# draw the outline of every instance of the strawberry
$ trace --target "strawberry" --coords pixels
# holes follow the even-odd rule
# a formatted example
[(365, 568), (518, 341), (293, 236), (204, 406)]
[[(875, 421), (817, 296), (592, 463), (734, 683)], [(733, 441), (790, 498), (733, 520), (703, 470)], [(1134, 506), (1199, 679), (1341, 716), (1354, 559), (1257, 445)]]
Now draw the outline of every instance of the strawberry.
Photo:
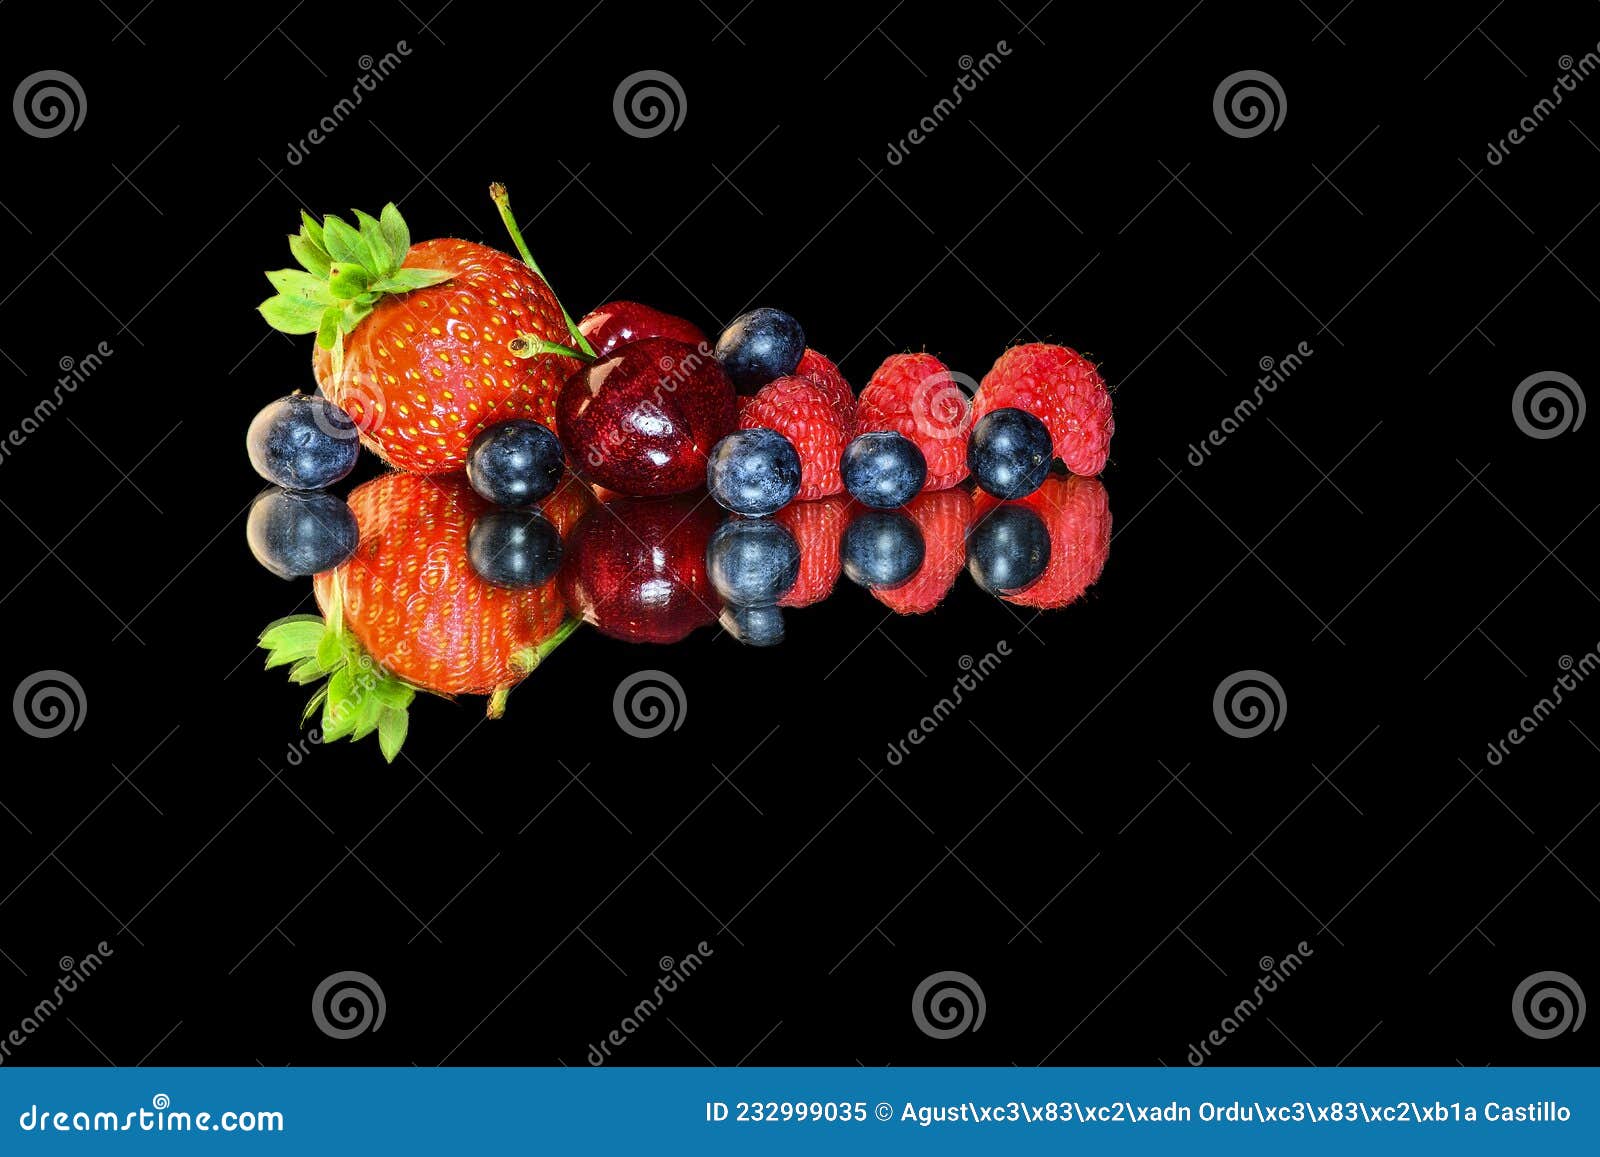
[[(415, 474), (387, 473), (357, 488), (348, 498), (361, 534), (355, 554), (335, 570), (315, 576), (314, 588), (323, 616), (299, 615), (273, 623), (262, 635), (260, 645), (269, 651), (268, 668), (292, 663), (290, 679), (302, 684), (328, 680), (314, 695), (306, 716), (321, 708), (320, 743), (377, 732), (384, 756), (393, 761), (408, 728), (407, 709), (416, 692), (488, 695), (490, 717), (503, 713), (508, 692), (573, 631), (578, 621), (568, 617), (554, 579), (533, 589), (509, 590), (488, 584), (470, 569), (465, 548), (473, 517), (491, 508), (460, 478), (433, 480)], [(568, 506), (574, 499), (564, 491), (546, 501)]]
[(761, 388), (739, 412), (739, 428), (746, 429), (765, 427), (776, 431), (789, 440), (799, 454), (802, 471), (797, 500), (806, 501), (840, 493), (843, 489), (839, 470), (840, 458), (849, 440), (849, 428), (834, 403), (813, 380), (798, 375), (778, 379)]
[(973, 498), (965, 488), (952, 488), (940, 491), (919, 493), (903, 508), (922, 531), (925, 549), (924, 562), (907, 583), (889, 589), (875, 588), (870, 593), (887, 607), (899, 614), (915, 614), (930, 612), (945, 598), (966, 562), (965, 537), (973, 516)]
[[(1112, 529), (1112, 521), (1105, 487), (1097, 478), (1057, 474), (1051, 474), (1037, 491), (1016, 502), (1032, 507), (1045, 522), (1051, 541), (1051, 555), (1043, 576), (1023, 590), (1003, 596), (1010, 603), (1042, 609), (1062, 608), (1077, 600), (1100, 576), (1108, 558)], [(987, 494), (979, 493), (974, 507), (979, 520), (1001, 503)]]
[(832, 591), (841, 572), (840, 537), (848, 520), (850, 501), (843, 496), (835, 495), (817, 500), (793, 502), (778, 511), (773, 517), (790, 531), (800, 548), (800, 570), (796, 582), (780, 600), (778, 606), (796, 608), (807, 606), (825, 599)]
[(927, 461), (926, 490), (941, 490), (957, 485), (967, 476), (966, 445), (973, 420), (967, 397), (948, 368), (931, 354), (893, 354), (878, 367), (856, 401), (854, 432), (895, 431), (916, 443)]
[(854, 391), (837, 367), (830, 359), (815, 350), (806, 348), (795, 370), (795, 376), (809, 378), (822, 390), (844, 419), (848, 428), (853, 421), (856, 402)]
[(1105, 467), (1114, 426), (1111, 397), (1096, 366), (1081, 354), (1067, 347), (1042, 343), (1029, 343), (1006, 350), (984, 378), (973, 403), (974, 421), (997, 409), (1014, 407), (1036, 415), (1050, 430), (1056, 456), (1075, 474), (1093, 477)]
[[(462, 468), (472, 439), (485, 425), (520, 416), (553, 425), (556, 394), (580, 361), (572, 345), (589, 350), (537, 268), (483, 245), (452, 238), (411, 243), (409, 229), (392, 203), (376, 218), (357, 211), (358, 230), (332, 214), (320, 224), (303, 212), (301, 231), (290, 239), (290, 250), (303, 269), (267, 273), (278, 294), (259, 307), (267, 322), (284, 333), (318, 334), (312, 369), (325, 395), (354, 419), (363, 443), (393, 466), (418, 473), (438, 473)], [(499, 187), (492, 190), (519, 248), (526, 252)]]

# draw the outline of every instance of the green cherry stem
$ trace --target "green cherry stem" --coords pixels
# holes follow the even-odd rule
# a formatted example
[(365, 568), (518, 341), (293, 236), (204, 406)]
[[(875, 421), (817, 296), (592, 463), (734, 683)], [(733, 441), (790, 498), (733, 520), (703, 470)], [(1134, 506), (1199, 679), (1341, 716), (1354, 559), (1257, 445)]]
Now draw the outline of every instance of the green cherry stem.
[[(490, 185), (490, 194), (518, 252), (525, 264), (550, 285), (549, 281), (533, 258), (511, 210), (508, 191), (503, 184), (497, 182)], [(592, 359), (596, 356), (593, 347), (579, 330), (557, 295), (557, 303), (561, 310), (569, 332), (585, 355)]]

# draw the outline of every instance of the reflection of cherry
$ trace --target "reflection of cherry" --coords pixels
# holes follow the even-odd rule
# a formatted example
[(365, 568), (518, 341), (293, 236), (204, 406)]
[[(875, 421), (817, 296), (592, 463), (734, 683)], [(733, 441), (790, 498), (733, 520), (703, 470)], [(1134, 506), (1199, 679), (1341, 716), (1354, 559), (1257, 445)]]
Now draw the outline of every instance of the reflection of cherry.
[(671, 643), (716, 620), (721, 605), (706, 571), (706, 548), (723, 513), (702, 494), (660, 499), (621, 499), (599, 506), (586, 515), (566, 541), (559, 584), (573, 612), (611, 637), (632, 642)]
[[(1106, 489), (1097, 478), (1052, 473), (1037, 492), (1017, 501), (1032, 508), (1045, 522), (1051, 545), (1050, 561), (1042, 577), (1025, 590), (1003, 596), (1011, 603), (1045, 609), (1064, 607), (1078, 599), (1099, 578), (1109, 555), (1112, 521)], [(976, 517), (981, 518), (1001, 503), (981, 492), (976, 497)]]

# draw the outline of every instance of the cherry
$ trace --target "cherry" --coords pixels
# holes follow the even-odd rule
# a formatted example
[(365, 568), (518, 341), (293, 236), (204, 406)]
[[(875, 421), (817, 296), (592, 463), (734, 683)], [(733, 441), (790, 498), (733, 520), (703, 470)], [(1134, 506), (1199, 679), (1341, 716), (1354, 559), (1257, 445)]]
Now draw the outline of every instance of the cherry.
[(670, 338), (698, 347), (708, 344), (707, 335), (691, 322), (640, 303), (631, 301), (613, 301), (592, 310), (579, 321), (577, 328), (588, 339), (598, 357), (604, 357), (620, 346), (647, 338)]

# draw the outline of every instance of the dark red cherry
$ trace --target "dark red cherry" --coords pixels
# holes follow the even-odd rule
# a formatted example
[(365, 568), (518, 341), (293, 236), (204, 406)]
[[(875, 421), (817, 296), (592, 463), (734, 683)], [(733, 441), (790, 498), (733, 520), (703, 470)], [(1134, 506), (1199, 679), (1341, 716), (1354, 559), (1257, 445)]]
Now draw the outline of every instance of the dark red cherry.
[(579, 321), (578, 328), (589, 341), (598, 357), (604, 357), (619, 346), (647, 338), (662, 337), (685, 342), (698, 348), (708, 343), (707, 335), (691, 322), (640, 303), (631, 301), (615, 301), (595, 308)]

